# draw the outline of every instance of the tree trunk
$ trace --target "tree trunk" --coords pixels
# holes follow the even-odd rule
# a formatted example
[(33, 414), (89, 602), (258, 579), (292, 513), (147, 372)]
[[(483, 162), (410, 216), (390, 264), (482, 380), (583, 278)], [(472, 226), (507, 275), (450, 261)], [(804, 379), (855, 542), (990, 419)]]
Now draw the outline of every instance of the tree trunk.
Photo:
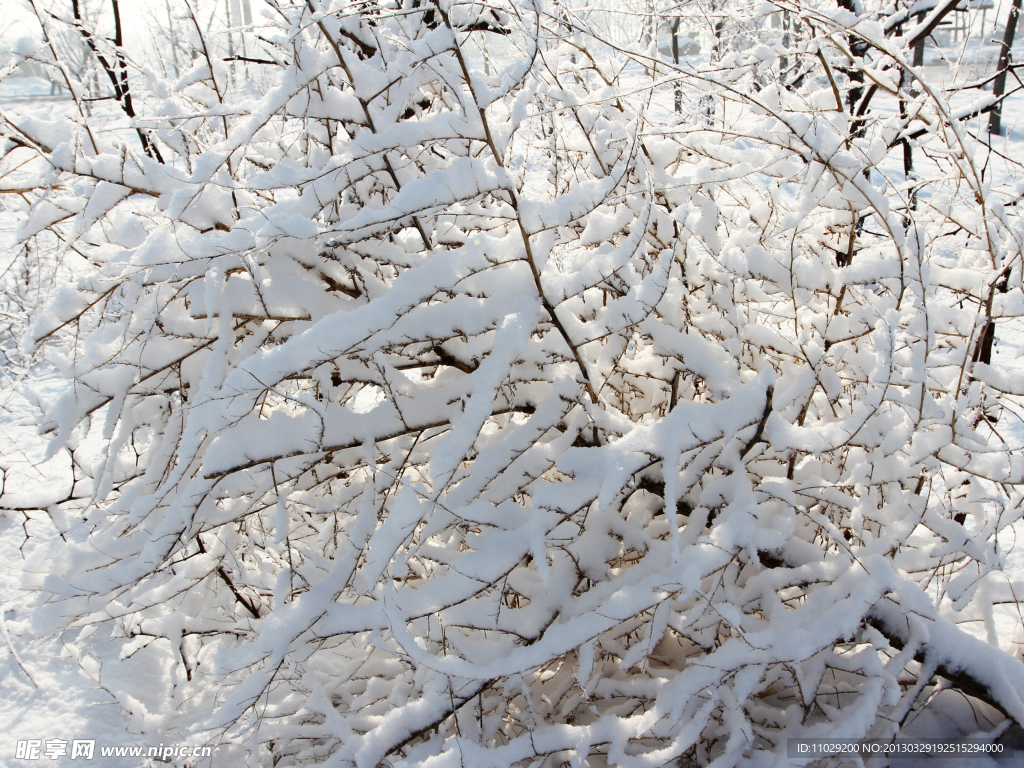
[[(1011, 50), (1016, 30), (1017, 23), (1021, 8), (1021, 0), (1014, 0), (1008, 17), (1000, 52), (997, 75), (993, 87), (993, 94), (997, 100), (1001, 98), (1005, 91), (1007, 73), (1010, 65), (1011, 57)], [(997, 103), (990, 114), (989, 123), (989, 131), (991, 135), (1002, 135), (1001, 124), (1001, 105)]]
[[(924, 50), (926, 38), (922, 38), (914, 45), (912, 66), (918, 67), (922, 66), (924, 62)], [(923, 23), (925, 16), (924, 12), (917, 15), (918, 24)]]
[[(672, 37), (672, 51), (674, 64), (678, 67), (680, 62), (679, 57), (678, 31), (680, 24), (680, 19), (677, 17), (673, 22), (671, 27)], [(676, 113), (680, 113), (681, 109), (682, 93), (681, 84), (677, 81), (674, 87), (674, 107)]]

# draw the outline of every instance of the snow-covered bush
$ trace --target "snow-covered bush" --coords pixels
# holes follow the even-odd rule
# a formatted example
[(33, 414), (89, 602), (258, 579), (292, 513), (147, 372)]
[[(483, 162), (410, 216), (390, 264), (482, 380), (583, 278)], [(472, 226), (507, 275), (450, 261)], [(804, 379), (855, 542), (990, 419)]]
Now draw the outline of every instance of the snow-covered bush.
[[(244, 66), (272, 73), (263, 94), (214, 57), (197, 32), (194, 67), (176, 83), (127, 75), (115, 96), (123, 107), (131, 82), (138, 118), (117, 125), (4, 117), (5, 171), (26, 192), (23, 237), (49, 228), (88, 265), (36, 323), (30, 337), (69, 380), (41, 426), (75, 461), (71, 498), (50, 509), (67, 542), (34, 563), (42, 617), (119, 699), (149, 740), (218, 739), (217, 763), (261, 765), (664, 765), (785, 761), (786, 737), (894, 735), (939, 679), (1024, 724), (1024, 672), (1019, 661), (958, 625), (986, 619), (1007, 588), (998, 577), (1008, 528), (1021, 516), (1024, 457), (999, 435), (1024, 389), (990, 364), (998, 326), (1022, 314), (1020, 189), (991, 184), (967, 120), (984, 102), (959, 109), (904, 67), (910, 46), (950, 8), (938, 7), (919, 25), (796, 5), (801, 33), (786, 51), (761, 43), (701, 66), (616, 47), (560, 4), (277, 1), (257, 32), (263, 46)], [(770, 37), (770, 5), (731, 16)], [(803, 74), (779, 83), (780, 56)]]

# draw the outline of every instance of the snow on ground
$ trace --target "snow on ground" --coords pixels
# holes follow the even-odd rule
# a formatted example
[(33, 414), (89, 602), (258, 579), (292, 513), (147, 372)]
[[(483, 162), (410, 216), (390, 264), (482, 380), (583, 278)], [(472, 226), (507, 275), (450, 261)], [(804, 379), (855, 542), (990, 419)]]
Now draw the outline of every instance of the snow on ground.
[(52, 84), (47, 80), (34, 77), (5, 79), (0, 85), (0, 104), (7, 105), (13, 103), (31, 101), (37, 104), (42, 101), (70, 101), (71, 97), (66, 90), (59, 93), (53, 92)]
[[(128, 731), (126, 718), (114, 697), (86, 675), (72, 659), (68, 650), (56, 639), (37, 640), (30, 627), (31, 604), (34, 597), (21, 588), (22, 553), (20, 549), (25, 534), (21, 520), (9, 517), (0, 522), (0, 600), (2, 613), (3, 657), (0, 661), (0, 719), (3, 736), (0, 746), (0, 765), (34, 764), (15, 760), (17, 740), (58, 739), (70, 742), (75, 739), (94, 739), (98, 745), (117, 746), (143, 743)], [(25, 526), (31, 536), (28, 547), (57, 535), (53, 525), (43, 518), (34, 518)], [(115, 767), (143, 766), (142, 760), (127, 758), (101, 758), (96, 751), (97, 764)], [(66, 756), (55, 760), (40, 759), (46, 765), (82, 765)]]

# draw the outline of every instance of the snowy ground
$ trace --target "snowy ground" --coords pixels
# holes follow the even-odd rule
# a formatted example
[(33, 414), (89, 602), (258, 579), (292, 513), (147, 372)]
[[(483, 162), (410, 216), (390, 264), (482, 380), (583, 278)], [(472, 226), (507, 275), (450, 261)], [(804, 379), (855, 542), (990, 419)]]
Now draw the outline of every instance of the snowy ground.
[[(99, 757), (100, 746), (145, 745), (131, 713), (102, 685), (102, 670), (77, 663), (59, 639), (34, 636), (31, 620), (33, 594), (24, 587), (25, 568), (35, 548), (61, 534), (63, 521), (40, 511), (7, 514), (0, 518), (0, 721), (0, 765), (81, 765), (67, 756), (26, 762), (14, 758), (17, 740), (96, 740), (96, 765), (130, 768), (153, 764), (145, 758)], [(61, 456), (44, 465), (40, 461), (45, 445), (33, 428), (33, 397), (47, 401), (59, 385), (55, 378), (35, 383), (32, 393), (17, 390), (0, 368), (0, 454), (7, 463), (0, 465), (9, 475), (8, 491), (18, 483), (30, 483), (56, 500), (68, 491), (69, 471)], [(905, 735), (952, 736), (992, 729), (983, 712), (972, 710), (959, 695), (947, 690), (909, 725)], [(26, 110), (59, 114), (71, 106), (66, 97), (51, 96), (48, 82), (26, 78), (0, 83), (0, 108), (11, 114)], [(926, 68), (927, 80), (936, 85), (975, 80), (988, 74), (990, 53), (969, 45), (945, 51), (947, 60), (964, 62), (960, 69), (938, 62)], [(1024, 610), (1011, 604), (994, 607), (992, 625), (975, 627), (978, 634), (1009, 648), (1024, 645)], [(1024, 93), (1012, 98), (1003, 113), (1006, 136), (993, 139), (992, 148), (1007, 156), (1024, 160)], [(1024, 378), (1024, 331), (1001, 325), (996, 354), (999, 366)], [(999, 540), (1006, 550), (1006, 577), (1024, 600), (1024, 523)], [(12, 217), (0, 206), (0, 272), (6, 268), (13, 255)], [(1005, 413), (998, 426), (1007, 442), (1024, 447), (1024, 414)], [(995, 762), (984, 758), (969, 760), (971, 767), (1024, 766), (1024, 733), (1009, 733), (1023, 749), (1016, 758)], [(918, 765), (949, 766), (963, 764), (954, 760), (928, 760)], [(998, 175), (1001, 161), (994, 154), (991, 166)], [(904, 759), (893, 764), (912, 768), (916, 762)], [(972, 122), (976, 130), (986, 118)]]

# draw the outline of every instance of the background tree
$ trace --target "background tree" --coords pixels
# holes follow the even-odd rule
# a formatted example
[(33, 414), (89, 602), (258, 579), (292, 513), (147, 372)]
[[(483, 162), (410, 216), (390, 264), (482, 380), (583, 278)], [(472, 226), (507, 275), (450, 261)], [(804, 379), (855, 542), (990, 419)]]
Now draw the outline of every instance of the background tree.
[[(1015, 37), (1021, 8), (1020, 0), (1013, 0), (1009, 10), (1000, 49), (1000, 53), (997, 65), (997, 73), (993, 85), (993, 95), (998, 99), (1004, 95), (1007, 81), (1007, 76), (1011, 69), (1011, 51)], [(1001, 122), (1001, 104), (997, 103), (991, 112), (989, 118), (989, 132), (994, 135), (1001, 135), (1002, 131)]]

